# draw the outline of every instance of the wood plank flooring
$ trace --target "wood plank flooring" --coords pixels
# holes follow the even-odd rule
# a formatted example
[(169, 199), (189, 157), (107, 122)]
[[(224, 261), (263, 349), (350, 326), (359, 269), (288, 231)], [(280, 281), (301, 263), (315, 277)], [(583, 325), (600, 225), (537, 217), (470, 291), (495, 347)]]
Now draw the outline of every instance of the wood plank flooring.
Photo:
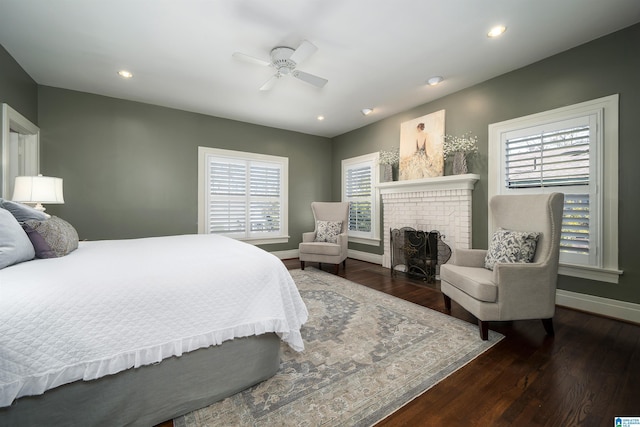
[[(547, 337), (541, 321), (491, 322), (489, 328), (505, 335), (505, 339), (488, 351), (376, 425), (377, 427), (408, 426), (613, 426), (614, 416), (640, 416), (640, 326), (559, 307), (554, 318), (555, 337)], [(340, 268), (338, 275), (352, 281), (444, 313), (444, 303), (438, 284), (428, 284), (417, 278), (411, 278), (399, 272), (393, 279), (387, 269), (375, 264), (348, 259), (346, 269)], [(453, 301), (451, 315), (476, 324), (476, 319)], [(298, 259), (283, 260), (288, 269), (300, 268)], [(334, 272), (334, 266), (322, 265), (324, 271)], [(173, 426), (168, 421), (163, 427)]]

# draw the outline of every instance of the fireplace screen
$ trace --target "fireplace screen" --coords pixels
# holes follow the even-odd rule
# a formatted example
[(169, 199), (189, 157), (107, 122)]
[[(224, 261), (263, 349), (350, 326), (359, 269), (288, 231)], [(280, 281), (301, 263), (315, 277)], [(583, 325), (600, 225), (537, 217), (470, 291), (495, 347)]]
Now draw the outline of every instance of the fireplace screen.
[(451, 248), (442, 240), (443, 236), (437, 231), (423, 231), (414, 229), (410, 227), (402, 227), (404, 228), (390, 230), (390, 238), (391, 274), (394, 275), (396, 270), (400, 270), (412, 275), (422, 277), (427, 281), (431, 283), (435, 281), (436, 275), (439, 274), (439, 265), (447, 262), (451, 255)]

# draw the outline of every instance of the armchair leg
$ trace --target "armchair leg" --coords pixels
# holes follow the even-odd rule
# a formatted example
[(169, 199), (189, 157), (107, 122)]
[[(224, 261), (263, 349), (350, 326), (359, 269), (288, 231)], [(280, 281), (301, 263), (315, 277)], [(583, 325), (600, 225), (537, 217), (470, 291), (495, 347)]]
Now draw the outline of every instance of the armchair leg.
[(547, 318), (549, 319), (542, 319), (542, 322), (547, 335), (551, 336), (555, 336), (552, 318)]
[(451, 298), (448, 296), (444, 294), (443, 294), (445, 309), (449, 314), (451, 311)]
[(478, 319), (478, 324), (479, 328), (480, 336), (482, 340), (488, 340), (488, 322)]
[(339, 271), (340, 264), (339, 263), (335, 265), (335, 270), (334, 274), (336, 275), (340, 272)]
[(300, 261), (301, 269), (302, 270), (306, 269), (305, 268), (305, 261)]

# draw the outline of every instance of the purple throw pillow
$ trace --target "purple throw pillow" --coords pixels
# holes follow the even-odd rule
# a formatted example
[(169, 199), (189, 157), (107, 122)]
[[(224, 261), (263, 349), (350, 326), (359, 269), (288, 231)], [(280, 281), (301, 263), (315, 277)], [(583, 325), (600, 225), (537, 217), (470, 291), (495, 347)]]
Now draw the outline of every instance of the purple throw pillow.
[(27, 224), (23, 224), (22, 226), (30, 240), (34, 248), (36, 257), (41, 259), (48, 258), (53, 258), (57, 257), (57, 256), (50, 246), (41, 235)]

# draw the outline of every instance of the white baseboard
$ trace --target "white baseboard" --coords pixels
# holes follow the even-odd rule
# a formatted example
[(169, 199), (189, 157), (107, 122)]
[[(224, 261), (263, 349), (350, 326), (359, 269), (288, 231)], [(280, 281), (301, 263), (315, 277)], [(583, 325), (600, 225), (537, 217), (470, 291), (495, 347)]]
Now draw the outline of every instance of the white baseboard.
[(366, 252), (353, 250), (349, 249), (348, 252), (348, 257), (354, 259), (372, 263), (382, 265), (382, 255), (374, 254)]
[(640, 324), (640, 304), (633, 303), (584, 294), (558, 289), (556, 292), (556, 305), (571, 308), (622, 320)]
[[(350, 258), (372, 263), (382, 265), (382, 255), (374, 254), (366, 252), (353, 250), (348, 250), (348, 257)], [(278, 251), (270, 252), (274, 255), (280, 259), (290, 259), (299, 257), (299, 253), (297, 249), (291, 249), (293, 250)]]
[(299, 254), (298, 249), (290, 249), (292, 250), (279, 251), (269, 252), (271, 253), (277, 257), (282, 260), (287, 259), (298, 258)]

